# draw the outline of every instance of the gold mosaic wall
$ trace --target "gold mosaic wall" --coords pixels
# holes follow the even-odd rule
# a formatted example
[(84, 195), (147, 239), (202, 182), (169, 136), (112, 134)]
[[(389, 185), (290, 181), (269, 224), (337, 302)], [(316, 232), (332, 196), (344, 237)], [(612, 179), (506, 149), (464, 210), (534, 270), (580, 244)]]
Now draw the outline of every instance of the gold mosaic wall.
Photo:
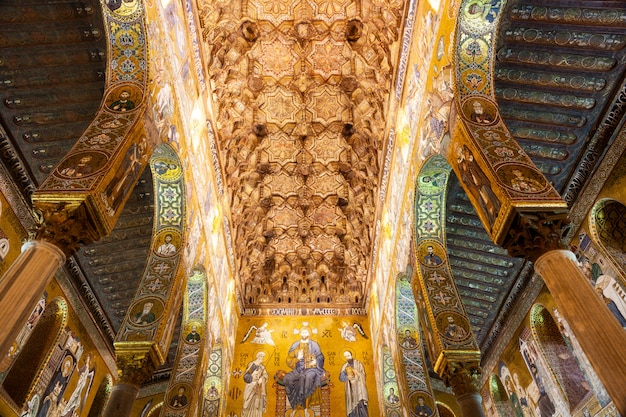
[[(71, 294), (67, 294), (55, 279), (47, 288), (45, 293), (12, 348), (10, 353), (0, 364), (0, 415), (5, 417), (16, 416), (49, 416), (66, 414), (81, 417), (89, 417), (93, 402), (101, 403), (102, 392), (111, 381), (111, 361), (108, 365), (103, 354), (110, 358), (109, 353), (98, 350), (88, 331), (78, 317), (78, 313), (71, 305), (77, 303)], [(15, 404), (15, 400), (7, 391), (11, 392), (15, 380), (26, 384), (18, 391), (27, 393), (24, 404)], [(29, 338), (33, 335), (50, 335), (44, 339), (49, 343), (36, 351), (25, 348), (35, 342)], [(25, 368), (32, 368), (34, 363), (42, 364), (35, 372), (33, 377), (23, 381), (20, 376), (33, 374)], [(55, 309), (56, 320), (45, 320), (48, 305)]]
[[(364, 371), (368, 398), (368, 411), (370, 416), (380, 415), (379, 411), (378, 396), (374, 374), (374, 364), (369, 330), (369, 323), (365, 317), (340, 317), (309, 316), (307, 317), (259, 317), (253, 318), (243, 317), (240, 322), (228, 389), (225, 415), (232, 416), (236, 415), (241, 416), (246, 396), (247, 383), (244, 379), (247, 370), (260, 352), (267, 375), (265, 386), (266, 393), (265, 416), (279, 415), (278, 410), (291, 410), (289, 399), (280, 393), (281, 387), (277, 380), (286, 380), (285, 373), (291, 371), (288, 361), (290, 348), (303, 337), (303, 330), (310, 330), (310, 340), (318, 344), (324, 358), (323, 363), (325, 374), (321, 383), (329, 388), (328, 394), (321, 393), (322, 403), (317, 403), (312, 400), (307, 401), (306, 408), (316, 416), (329, 415), (347, 415), (346, 406), (345, 383), (339, 379), (346, 363), (345, 352), (349, 351), (355, 360), (361, 363)], [(355, 373), (359, 374), (359, 366), (354, 364)]]

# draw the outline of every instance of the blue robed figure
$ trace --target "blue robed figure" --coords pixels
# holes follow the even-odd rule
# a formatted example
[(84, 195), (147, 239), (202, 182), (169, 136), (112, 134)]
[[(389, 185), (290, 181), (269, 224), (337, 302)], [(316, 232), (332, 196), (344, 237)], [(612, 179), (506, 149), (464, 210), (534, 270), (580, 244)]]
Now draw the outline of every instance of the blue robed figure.
[(287, 361), (287, 365), (293, 370), (284, 375), (283, 380), (287, 397), (292, 409), (301, 408), (308, 408), (310, 399), (319, 387), (321, 387), (321, 379), (325, 372), (324, 367), (324, 356), (318, 343), (310, 339), (311, 329), (305, 325), (300, 331), (300, 340), (292, 344), (288, 352)]

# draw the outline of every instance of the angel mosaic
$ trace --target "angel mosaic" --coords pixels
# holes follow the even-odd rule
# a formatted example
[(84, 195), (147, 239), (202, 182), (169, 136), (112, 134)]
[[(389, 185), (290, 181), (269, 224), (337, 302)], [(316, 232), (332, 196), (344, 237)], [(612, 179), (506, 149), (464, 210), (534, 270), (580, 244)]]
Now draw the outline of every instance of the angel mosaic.
[(351, 326), (346, 320), (342, 321), (342, 326), (339, 330), (342, 338), (349, 342), (356, 342), (357, 340), (356, 335), (357, 337), (357, 331), (363, 338), (368, 339), (367, 335), (362, 327), (359, 322), (354, 321)]
[(254, 330), (254, 338), (249, 343), (256, 344), (267, 344), (275, 347), (275, 342), (274, 342), (271, 334), (274, 330), (268, 329), (268, 323), (266, 322), (259, 327), (252, 324), (242, 339), (241, 343), (245, 343), (250, 337)]

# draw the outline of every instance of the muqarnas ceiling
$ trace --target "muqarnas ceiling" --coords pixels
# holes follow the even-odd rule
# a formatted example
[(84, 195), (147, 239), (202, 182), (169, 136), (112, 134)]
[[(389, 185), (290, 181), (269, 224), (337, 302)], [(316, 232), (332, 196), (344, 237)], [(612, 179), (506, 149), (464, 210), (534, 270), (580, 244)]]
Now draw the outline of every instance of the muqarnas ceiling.
[(379, 178), (385, 126), (385, 111), (393, 75), (393, 45), (398, 39), (404, 2), (297, 1), (292, 3), (256, 0), (245, 2), (203, 2), (199, 10), (216, 118), (221, 163), (226, 175), (234, 229), (234, 243), (242, 294), (245, 305), (326, 304), (363, 307), (372, 247), (376, 191)]

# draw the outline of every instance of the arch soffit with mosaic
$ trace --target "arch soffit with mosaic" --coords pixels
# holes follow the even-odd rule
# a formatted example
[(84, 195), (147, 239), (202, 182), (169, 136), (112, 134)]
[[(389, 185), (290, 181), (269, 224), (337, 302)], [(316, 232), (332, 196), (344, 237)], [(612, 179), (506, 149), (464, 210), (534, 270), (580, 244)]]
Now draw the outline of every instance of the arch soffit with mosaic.
[[(172, 372), (172, 377), (168, 385), (165, 395), (166, 400), (161, 411), (161, 415), (174, 416), (181, 416), (191, 415), (192, 410), (197, 409), (197, 404), (202, 403), (202, 399), (197, 396), (202, 386), (206, 375), (206, 357), (210, 348), (211, 340), (207, 323), (207, 294), (206, 271), (200, 264), (194, 268), (184, 284), (185, 292), (183, 304), (183, 317), (181, 325), (181, 330), (175, 362)], [(174, 399), (182, 388), (187, 400), (185, 404), (177, 404)]]
[[(567, 345), (558, 329), (555, 318), (549, 308), (540, 303), (535, 303), (530, 310), (530, 328), (532, 336), (539, 349), (541, 355), (544, 359), (548, 369), (549, 376), (556, 384), (562, 398), (568, 401), (569, 399), (568, 393), (566, 388), (567, 380), (571, 375), (564, 375), (554, 369), (553, 364), (559, 362), (547, 352), (545, 347), (546, 343), (546, 339), (550, 338), (550, 346), (557, 344)], [(551, 330), (549, 327), (549, 322), (554, 326)]]
[(505, 387), (501, 377), (496, 373), (492, 373), (489, 378), (489, 390), (486, 394), (490, 396), (494, 406), (497, 417), (506, 417), (514, 415), (516, 414), (511, 405), (509, 394)]
[[(217, 340), (210, 350), (206, 368), (204, 386), (202, 392), (203, 398), (201, 415), (220, 409), (220, 406), (226, 393), (225, 390), (223, 371), (224, 367), (224, 361), (221, 341)], [(211, 387), (215, 387), (217, 390), (217, 395), (211, 392)]]
[(507, 394), (504, 388), (504, 386), (500, 378), (496, 373), (492, 373), (489, 382), (489, 386), (490, 394), (494, 402), (508, 401), (509, 399)]
[[(445, 226), (445, 208), (448, 181), (452, 168), (442, 156), (436, 155), (426, 160), (417, 177), (415, 188), (414, 221), (416, 267), (419, 289), (425, 302), (421, 306), (427, 310), (425, 323), (421, 323), (425, 336), (430, 355), (433, 359), (435, 373), (444, 373), (450, 361), (475, 362), (480, 361), (480, 351), (477, 345), (459, 293), (455, 285), (447, 254)], [(457, 329), (451, 332), (452, 327)]]
[(155, 213), (150, 251), (146, 266), (132, 302), (120, 327), (114, 344), (118, 358), (125, 353), (137, 352), (149, 355), (153, 364), (158, 366), (164, 363), (176, 323), (177, 314), (181, 305), (183, 291), (175, 291), (184, 285), (184, 269), (182, 263), (183, 248), (185, 244), (184, 229), (185, 225), (184, 174), (179, 157), (169, 145), (161, 144), (155, 150), (150, 160), (150, 168), (152, 172), (155, 200)]
[(161, 401), (152, 406), (145, 415), (148, 417), (156, 417), (160, 416), (162, 410), (164, 405), (164, 401)]
[[(399, 369), (402, 375), (397, 378), (397, 383), (403, 385), (402, 390), (408, 399), (410, 409), (414, 409), (420, 396), (424, 399), (426, 404), (432, 407), (435, 403), (426, 364), (420, 330), (419, 316), (413, 290), (410, 283), (413, 276), (413, 268), (409, 265), (406, 271), (397, 275), (395, 283), (396, 299), (396, 318), (395, 322), (396, 340), (398, 344), (398, 354), (400, 359)], [(385, 389), (384, 399), (388, 398), (388, 393)], [(385, 401), (385, 407), (390, 407), (389, 402)]]
[[(40, 365), (35, 377), (30, 381), (24, 380), (20, 383), (30, 383), (29, 387), (24, 398), (24, 402), (32, 396), (39, 383), (40, 379), (44, 376), (46, 366), (56, 351), (52, 348), (57, 345), (63, 336), (63, 330), (66, 328), (68, 320), (68, 306), (66, 301), (61, 297), (56, 297), (46, 304), (44, 311), (42, 315), (51, 314), (50, 321), (54, 327), (46, 330), (52, 330), (50, 339), (46, 341), (39, 341), (47, 344), (45, 356), (39, 361)], [(40, 326), (44, 326), (47, 324), (40, 320), (35, 327)], [(29, 358), (36, 362), (40, 358)], [(21, 407), (25, 404), (17, 404)]]
[(87, 417), (96, 417), (101, 416), (104, 410), (106, 403), (110, 397), (111, 392), (113, 384), (113, 379), (110, 374), (106, 374), (100, 383), (98, 387), (90, 409)]
[(437, 413), (438, 411), (441, 416), (444, 412), (448, 414), (444, 417), (456, 417), (456, 415), (450, 406), (440, 401), (436, 401)]
[[(519, 217), (529, 212), (540, 213), (565, 219), (567, 205), (516, 141), (504, 123), (495, 98), (494, 73), (495, 49), (499, 22), (505, 2), (485, 2), (481, 0), (466, 0), (461, 3), (455, 38), (454, 69), (455, 101), (450, 120), (451, 142), (446, 151), (446, 157), (457, 174), (488, 233), (496, 244), (515, 245), (507, 236), (510, 229), (517, 226)], [(469, 185), (469, 176), (480, 179), (479, 184)], [(494, 191), (487, 193), (487, 187)]]
[[(46, 226), (52, 230), (76, 216), (79, 224), (72, 224), (72, 238), (65, 241), (69, 248), (64, 250), (71, 253), (80, 245), (102, 238), (111, 232), (123, 208), (123, 203), (146, 165), (158, 139), (145, 112), (148, 95), (148, 58), (147, 31), (145, 26), (143, 3), (135, 0), (114, 11), (103, 4), (103, 15), (107, 36), (107, 69), (104, 96), (96, 116), (72, 148), (32, 196), (35, 208), (43, 213)], [(55, 237), (48, 234), (48, 239), (54, 241)]]

